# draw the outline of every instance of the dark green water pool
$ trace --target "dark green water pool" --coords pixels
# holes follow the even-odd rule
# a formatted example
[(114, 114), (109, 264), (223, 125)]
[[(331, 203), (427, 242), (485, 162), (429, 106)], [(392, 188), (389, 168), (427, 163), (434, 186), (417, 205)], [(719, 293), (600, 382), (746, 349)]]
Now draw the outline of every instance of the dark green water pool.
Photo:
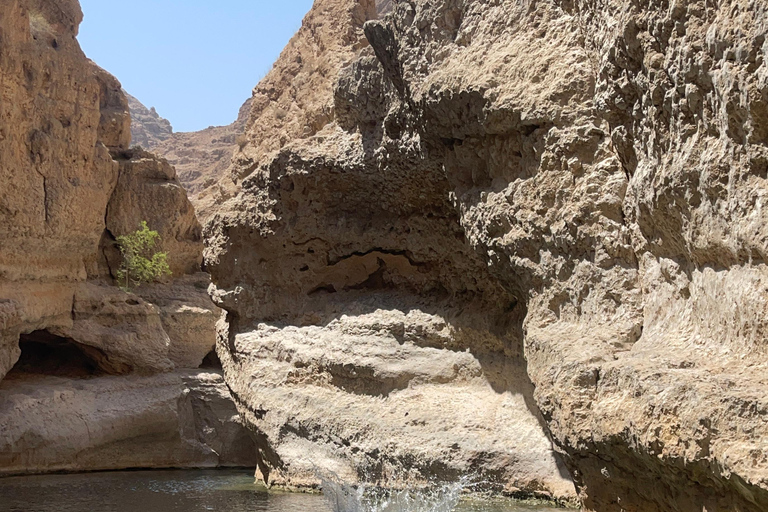
[[(296, 494), (266, 492), (255, 485), (252, 473), (247, 471), (143, 471), (24, 477), (0, 479), (0, 512), (196, 512), (201, 511), (236, 512), (334, 512), (321, 495)], [(557, 509), (519, 505), (511, 502), (462, 502), (454, 511), (462, 512), (553, 512)], [(374, 511), (364, 510), (340, 511), (335, 512), (407, 512), (394, 507)], [(449, 508), (439, 508), (435, 512), (449, 511)]]

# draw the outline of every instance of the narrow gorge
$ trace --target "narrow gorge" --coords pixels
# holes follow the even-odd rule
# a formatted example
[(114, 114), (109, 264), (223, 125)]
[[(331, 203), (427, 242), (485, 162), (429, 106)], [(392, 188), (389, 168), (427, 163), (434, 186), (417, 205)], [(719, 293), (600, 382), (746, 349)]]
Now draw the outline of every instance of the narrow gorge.
[[(117, 469), (244, 467), (274, 489), (314, 490), (329, 473), (348, 483), (407, 488), (471, 477), (487, 493), (575, 506), (590, 512), (765, 512), (768, 508), (768, 350), (768, 213), (762, 210), (768, 189), (768, 5), (757, 0), (316, 0), (296, 34), (230, 125), (186, 134), (124, 92), (119, 82), (86, 58), (75, 39), (83, 15), (76, 0), (0, 0), (0, 415), (0, 475)], [(160, 233), (173, 276), (127, 293), (115, 284), (121, 256), (115, 242), (144, 220)]]

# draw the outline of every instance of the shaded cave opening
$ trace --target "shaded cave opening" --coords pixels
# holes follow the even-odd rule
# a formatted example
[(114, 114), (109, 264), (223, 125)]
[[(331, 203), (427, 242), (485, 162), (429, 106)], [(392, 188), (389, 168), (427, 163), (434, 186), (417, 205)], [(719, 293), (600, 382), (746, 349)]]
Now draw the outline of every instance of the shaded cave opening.
[(199, 368), (209, 370), (215, 370), (219, 371), (223, 370), (222, 364), (217, 354), (215, 349), (206, 355), (201, 364)]
[(91, 378), (116, 373), (105, 368), (104, 363), (106, 356), (101, 350), (80, 344), (73, 340), (55, 335), (45, 330), (20, 335), (19, 345), (21, 352), (19, 360), (8, 375), (10, 377), (26, 375), (43, 376), (50, 376), (81, 379)]

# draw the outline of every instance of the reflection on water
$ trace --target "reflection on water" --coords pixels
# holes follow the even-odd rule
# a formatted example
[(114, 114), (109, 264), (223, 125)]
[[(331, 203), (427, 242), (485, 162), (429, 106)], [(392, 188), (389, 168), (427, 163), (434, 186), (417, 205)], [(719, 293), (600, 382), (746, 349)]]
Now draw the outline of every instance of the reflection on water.
[[(294, 494), (265, 492), (254, 484), (252, 473), (247, 471), (150, 471), (144, 472), (121, 472), (10, 478), (0, 479), (0, 512), (189, 512), (208, 511), (231, 512), (332, 512), (326, 501), (321, 495)], [(455, 512), (551, 512), (555, 509), (524, 507), (505, 503), (461, 503)]]

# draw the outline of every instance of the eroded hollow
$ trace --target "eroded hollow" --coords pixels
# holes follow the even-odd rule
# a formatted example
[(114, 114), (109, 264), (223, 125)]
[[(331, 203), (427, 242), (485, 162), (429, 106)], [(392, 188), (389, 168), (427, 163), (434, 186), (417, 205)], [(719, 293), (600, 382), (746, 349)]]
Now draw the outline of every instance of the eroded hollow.
[(70, 339), (57, 336), (43, 330), (21, 335), (19, 343), (21, 355), (9, 376), (28, 375), (40, 375), (73, 378), (90, 378), (109, 374), (122, 373), (120, 369), (111, 367), (107, 364), (106, 355), (98, 349), (80, 344)]
[(201, 369), (214, 370), (223, 370), (222, 364), (215, 350), (215, 349), (206, 355), (201, 364), (199, 368)]

